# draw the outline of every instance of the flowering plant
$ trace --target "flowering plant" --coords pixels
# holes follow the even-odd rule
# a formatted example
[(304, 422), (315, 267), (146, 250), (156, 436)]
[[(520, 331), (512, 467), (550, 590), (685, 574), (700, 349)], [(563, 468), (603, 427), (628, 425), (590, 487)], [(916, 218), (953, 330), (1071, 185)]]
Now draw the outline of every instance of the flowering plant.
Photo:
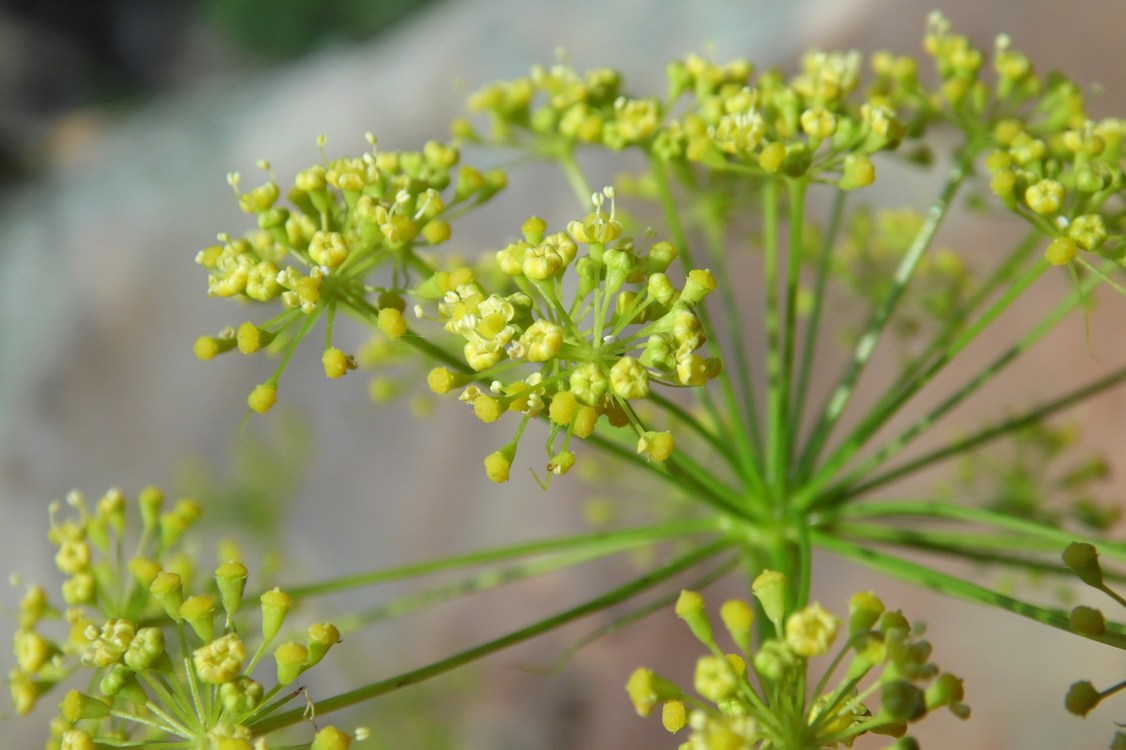
[[(917, 562), (913, 550), (1025, 572), (1072, 576), (1113, 596), (1098, 560), (1126, 561), (1126, 546), (1104, 538), (1117, 511), (1092, 498), (1106, 467), (1099, 459), (1058, 469), (1070, 442), (1053, 417), (1126, 379), (1126, 367), (945, 442), (927, 445), (934, 423), (965, 402), (1064, 320), (1081, 319), (1098, 286), (1117, 288), (1124, 248), (1122, 162), (1126, 120), (1090, 118), (1080, 88), (1060, 74), (1041, 76), (1005, 36), (998, 39), (991, 59), (935, 14), (924, 37), (936, 74), (923, 75), (915, 58), (877, 52), (865, 64), (859, 53), (809, 52), (795, 75), (693, 56), (670, 63), (664, 96), (633, 95), (617, 71), (554, 66), (476, 91), (448, 143), (430, 142), (417, 151), (384, 151), (372, 134), (361, 156), (323, 160), (298, 174), (284, 193), (273, 175), (247, 191), (236, 173), (228, 180), (256, 227), (240, 236), (223, 233), (198, 255), (211, 295), (265, 305), (273, 312), (196, 340), (195, 354), (206, 361), (233, 351), (278, 356), (274, 374), (248, 391), (249, 410), (268, 413), (278, 400), (286, 367), (313, 334), (325, 374), (335, 380), (362, 366), (379, 370), (374, 397), (414, 382), (459, 400), (498, 437), (482, 456), (484, 480), (505, 484), (514, 468), (529, 464), (544, 488), (581, 465), (612, 464), (649, 495), (667, 498), (663, 521), (494, 549), (302, 586), (262, 587), (260, 614), (249, 619), (242, 607), (249, 570), (232, 547), (206, 584), (176, 547), (201, 510), (189, 500), (166, 512), (155, 488), (139, 493), (140, 538), (126, 559), (126, 498), (111, 490), (92, 509), (78, 493), (67, 499), (77, 518), (52, 519), (50, 536), (62, 574), (61, 605), (35, 585), (23, 596), (9, 685), (19, 714), (78, 673), (90, 678), (63, 695), (48, 746), (194, 748), (345, 747), (368, 733), (317, 725), (316, 718), (424, 680), (656, 588), (670, 591), (625, 619), (674, 606), (706, 653), (698, 660), (691, 691), (643, 666), (627, 679), (627, 695), (642, 717), (660, 707), (663, 725), (688, 748), (821, 748), (882, 734), (898, 749), (914, 747), (910, 726), (940, 708), (968, 718), (962, 680), (933, 663), (923, 628), (867, 591), (853, 595), (845, 621), (810, 599), (816, 547), (899, 578), (1122, 648), (1126, 630), (1085, 605), (1072, 610), (1018, 599), (994, 586)], [(477, 565), (491, 566), (457, 586), (423, 592), (399, 610), (637, 548), (655, 552), (640, 575), (582, 604), (410, 672), (287, 708), (302, 692), (289, 686), (366, 617), (307, 625), (304, 636), (273, 647), (292, 605), (322, 593)], [(572, 186), (580, 207), (564, 222), (533, 216), (499, 234), (504, 246), (468, 264), (444, 252), (459, 217), (493, 202), (508, 184), (505, 171), (472, 167), (462, 156), (497, 149), (555, 163)], [(1048, 273), (1066, 274), (1072, 290), (961, 384), (936, 396), (937, 378)], [(970, 254), (938, 245), (939, 229), (967, 192), (981, 210), (1011, 214), (1027, 231), (1008, 251)], [(931, 204), (918, 211), (857, 206), (883, 166), (897, 160), (946, 175)], [(749, 582), (748, 596), (725, 602), (718, 612), (734, 651), (720, 646), (698, 588), (739, 573)], [(967, 462), (955, 492), (886, 494), (906, 479), (952, 458)], [(858, 398), (879, 345), (890, 338), (901, 347), (897, 376), (883, 391)], [(642, 168), (594, 191), (578, 157), (588, 149)], [(372, 329), (377, 339), (360, 353), (344, 351), (333, 332), (340, 311)], [(1066, 709), (1083, 716), (1111, 692), (1080, 681), (1067, 692)], [(842, 358), (820, 345), (830, 332), (846, 340), (841, 373), (822, 394), (818, 376)], [(275, 740), (275, 731), (309, 720), (312, 737)], [(859, 324), (828, 313), (834, 305), (868, 310)], [(984, 451), (1007, 441), (1012, 453), (988, 461)], [(272, 647), (276, 670), (269, 678), (260, 663)], [(672, 581), (683, 574), (696, 576), (678, 596)], [(542, 457), (526, 444), (542, 437)]]

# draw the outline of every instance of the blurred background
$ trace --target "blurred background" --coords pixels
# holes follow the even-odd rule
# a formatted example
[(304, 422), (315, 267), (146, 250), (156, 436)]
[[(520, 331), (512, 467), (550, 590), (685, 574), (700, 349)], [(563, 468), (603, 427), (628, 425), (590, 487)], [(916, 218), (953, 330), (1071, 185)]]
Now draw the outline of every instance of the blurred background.
[[(370, 129), (386, 148), (411, 148), (444, 135), (466, 92), (494, 79), (518, 76), (564, 47), (576, 66), (617, 66), (631, 91), (661, 91), (666, 61), (709, 48), (719, 60), (737, 56), (790, 69), (806, 47), (918, 52), (931, 0), (712, 0), (705, 2), (580, 0), (565, 4), (516, 0), (351, 1), (347, 0), (9, 0), (0, 6), (0, 553), (0, 570), (22, 572), (28, 580), (49, 580), (46, 504), (76, 486), (95, 498), (112, 485), (134, 493), (149, 482), (202, 498), (210, 518), (236, 525), (251, 547), (272, 535), (282, 542), (284, 579), (300, 581), (580, 529), (587, 484), (558, 481), (547, 494), (521, 476), (499, 492), (482, 477), (480, 458), (508, 437), (483, 427), (449, 403), (428, 421), (414, 419), (405, 401), (372, 406), (362, 376), (326, 383), (318, 360), (303, 349), (283, 378), (279, 408), (239, 429), (248, 391), (275, 367), (263, 358), (228, 357), (202, 364), (192, 354), (192, 341), (248, 317), (232, 302), (209, 300), (194, 255), (221, 231), (240, 232), (247, 226), (224, 179), (230, 169), (252, 179), (256, 159), (269, 159), (282, 185), (298, 170), (319, 160), (314, 138), (325, 132), (330, 157), (359, 152)], [(632, 668), (645, 663), (687, 681), (697, 649), (669, 611), (594, 643), (553, 678), (534, 673), (605, 618), (593, 620), (358, 711), (351, 718), (373, 727), (373, 747), (578, 748), (675, 747), (656, 721), (636, 718), (621, 688)], [(874, 587), (887, 602), (928, 623), (940, 665), (966, 677), (973, 721), (933, 718), (918, 733), (929, 747), (1033, 748), (1104, 747), (1121, 712), (1104, 706), (1084, 722), (1063, 712), (1062, 695), (1074, 679), (1115, 684), (1126, 666), (1120, 654), (1017, 619), (934, 596), (824, 557), (819, 560), (816, 597), (840, 610), (852, 591)], [(348, 668), (318, 687), (325, 694), (390, 675), (501, 634), (598, 592), (624, 565), (557, 576), (474, 602), (437, 609), (348, 639)], [(947, 2), (941, 7), (955, 27), (988, 48), (1002, 30), (1044, 70), (1059, 68), (1101, 95), (1092, 108), (1097, 115), (1126, 113), (1126, 70), (1119, 61), (1126, 20), (1120, 0)], [(1080, 382), (1123, 358), (1122, 305), (1112, 299), (1099, 310), (1088, 342), (1078, 316), (994, 392), (1001, 407), (1007, 398), (1047, 396), (1058, 381)], [(507, 241), (530, 211), (551, 204), (574, 208), (563, 178), (549, 173), (530, 190), (512, 192), (456, 236), (465, 254)], [(1089, 444), (1120, 456), (1126, 400), (1120, 391), (1073, 412)], [(34, 719), (4, 725), (13, 747), (35, 747), (44, 737), (49, 705)], [(988, 242), (1004, 232), (986, 221), (949, 234), (948, 242)], [(929, 194), (907, 186), (897, 198), (924, 207)], [(378, 591), (330, 606), (374, 604), (388, 595)], [(1039, 289), (1050, 300), (1064, 286)], [(1121, 497), (1121, 478), (1108, 491)]]

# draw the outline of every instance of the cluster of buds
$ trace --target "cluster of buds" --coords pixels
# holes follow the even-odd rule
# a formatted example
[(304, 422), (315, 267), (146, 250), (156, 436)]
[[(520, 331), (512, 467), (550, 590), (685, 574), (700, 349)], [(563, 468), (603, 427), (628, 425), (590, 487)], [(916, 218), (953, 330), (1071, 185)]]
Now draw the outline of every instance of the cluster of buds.
[(1074, 83), (1057, 81), (1044, 97), (1053, 103), (1041, 105), (1052, 115), (1041, 122), (1012, 119), (1000, 121), (994, 129), (993, 138), (997, 148), (985, 162), (992, 175), (991, 188), (1009, 208), (1053, 238), (1044, 257), (1055, 266), (1069, 265), (1082, 251), (1104, 257), (1115, 257), (1123, 238), (1120, 207), (1112, 199), (1122, 191), (1122, 145), (1126, 130), (1126, 121), (1108, 118), (1097, 122), (1087, 119), (1082, 109), (1082, 99), (1074, 94)]
[[(698, 353), (707, 339), (695, 308), (717, 283), (708, 270), (692, 269), (678, 289), (666, 272), (678, 253), (672, 244), (660, 241), (639, 249), (614, 217), (612, 188), (594, 196), (595, 211), (580, 221), (571, 221), (566, 232), (548, 233), (544, 221), (534, 217), (523, 223), (523, 238), (496, 252), (496, 262), (513, 291), (508, 294), (488, 293), (477, 281), (459, 284), (437, 299), (437, 310), (446, 330), (463, 340), (463, 356), (473, 374), (456, 374), (445, 368), (435, 368), (427, 379), (432, 390), (442, 394), (460, 387), (460, 396), (483, 422), (493, 422), (505, 412), (517, 412), (527, 420), (544, 414), (552, 426), (548, 472), (564, 474), (575, 460), (568, 446), (572, 437), (588, 438), (601, 415), (616, 427), (633, 426), (638, 438), (638, 451), (652, 461), (665, 461), (673, 448), (670, 434), (649, 429), (638, 416), (633, 405), (649, 396), (653, 385), (701, 387), (720, 372), (720, 361)], [(505, 481), (516, 447), (516, 439), (486, 460), (487, 473), (496, 481)], [(562, 436), (561, 449), (555, 450), (556, 436)], [(609, 214), (601, 210), (609, 199)]]
[[(647, 146), (659, 131), (664, 114), (663, 105), (654, 98), (632, 98), (621, 94), (621, 76), (616, 70), (599, 68), (580, 74), (568, 65), (560, 63), (549, 68), (537, 65), (527, 77), (490, 84), (473, 94), (468, 101), (470, 111), (489, 114), (491, 125), (490, 140), (509, 144), (521, 144), (528, 140), (536, 150), (548, 155), (559, 155), (567, 152), (577, 144), (596, 144), (617, 150), (636, 145)], [(458, 120), (453, 127), (454, 135), (474, 142), (482, 139), (467, 120)]]
[[(139, 541), (127, 537), (127, 502), (120, 490), (110, 490), (91, 508), (77, 491), (66, 497), (73, 515), (59, 520), (59, 504), (53, 504), (49, 539), (56, 548), (55, 564), (66, 577), (60, 588), (61, 602), (54, 602), (45, 589), (31, 585), (21, 600), (14, 649), (17, 663), (8, 674), (13, 707), (18, 714), (28, 714), (43, 695), (69, 681), (81, 686), (63, 694), (46, 747), (50, 750), (83, 750), (154, 743), (213, 750), (267, 750), (271, 743), (254, 726), (295, 696), (292, 683), (340, 641), (340, 632), (329, 622), (310, 625), (303, 638), (272, 647), (294, 602), (277, 587), (262, 594), (258, 618), (243, 612), (248, 570), (238, 559), (229, 559), (216, 568), (211, 582), (194, 582), (196, 563), (178, 547), (183, 532), (201, 516), (198, 504), (185, 498), (166, 511), (162, 491), (149, 486), (138, 497), (142, 526)], [(347, 750), (352, 737), (334, 726), (319, 728), (308, 747), (314, 750)], [(276, 669), (268, 678), (259, 663), (272, 649)], [(121, 553), (127, 544), (136, 544), (136, 555), (124, 562)]]
[[(356, 366), (353, 358), (333, 346), (331, 321), (338, 308), (350, 310), (396, 338), (406, 332), (402, 301), (396, 291), (410, 285), (410, 278), (422, 267), (429, 276), (429, 266), (418, 251), (445, 242), (452, 235), (448, 216), (488, 200), (507, 184), (502, 171), (482, 173), (471, 166), (458, 166), (460, 152), (452, 145), (430, 141), (419, 151), (379, 151), (374, 136), (368, 134), (371, 150), (357, 158), (328, 159), (297, 174), (287, 195), (289, 209), (279, 204), (280, 189), (273, 178), (247, 192), (240, 192), (241, 177), (233, 172), (228, 178), (244, 211), (257, 217), (258, 228), (237, 239), (227, 234), (197, 255), (196, 261), (209, 272), (208, 289), (211, 296), (238, 297), (259, 302), (280, 301), (283, 310), (262, 325), (248, 322), (196, 340), (195, 353), (204, 361), (236, 348), (247, 355), (269, 347), (287, 328), (295, 330), (281, 339), (289, 354), (323, 313), (328, 319), (323, 359), (326, 375), (335, 379)], [(253, 410), (263, 412), (272, 407), (285, 358), (275, 375), (254, 390), (247, 402)], [(375, 279), (376, 270), (391, 267), (389, 279)]]
[[(1063, 266), (1073, 262), (1081, 251), (1114, 258), (1123, 237), (1120, 205), (1111, 199), (1122, 192), (1122, 144), (1126, 131), (1126, 121), (1114, 117), (1096, 121), (1089, 118), (1081, 89), (1059, 73), (1040, 79), (1026, 55), (1014, 49), (1007, 35), (997, 37), (993, 57), (995, 80), (991, 86), (980, 77), (987, 56), (964, 36), (950, 33), (948, 21), (936, 13), (929, 19), (925, 47), (934, 58), (942, 82), (938, 93), (929, 97), (933, 113), (947, 106), (947, 116), (974, 138), (991, 144), (994, 149), (985, 163), (992, 176), (990, 187), (1003, 203), (1053, 240), (1044, 255), (1052, 265)], [(911, 87), (899, 87), (900, 98), (912, 97)]]
[(670, 90), (675, 97), (689, 91), (694, 98), (684, 115), (667, 122), (659, 140), (657, 154), (663, 158), (700, 163), (715, 172), (812, 178), (831, 181), (847, 191), (867, 186), (875, 180), (875, 167), (870, 157), (876, 152), (896, 148), (906, 134), (906, 126), (898, 117), (890, 101), (877, 96), (858, 104), (852, 100), (859, 81), (861, 59), (858, 52), (836, 53), (813, 51), (803, 57), (801, 71), (788, 81), (777, 70), (766, 71), (751, 81), (752, 66), (741, 60), (722, 66), (692, 56), (669, 67)]
[[(1063, 551), (1062, 561), (1084, 584), (1105, 594), (1121, 606), (1126, 607), (1126, 600), (1106, 584), (1097, 549), (1089, 543), (1073, 542)], [(1072, 683), (1065, 697), (1065, 706), (1069, 712), (1084, 717), (1102, 701), (1126, 688), (1125, 681), (1100, 692), (1088, 679)], [(1070, 626), (1075, 633), (1090, 638), (1097, 638), (1107, 634), (1107, 621), (1099, 609), (1085, 605), (1080, 605), (1073, 608), (1069, 616)], [(1126, 732), (1119, 731), (1115, 734), (1111, 747), (1116, 749), (1126, 747)]]
[[(768, 623), (759, 631), (774, 634), (752, 647), (755, 608), (743, 600), (730, 600), (719, 609), (722, 622), (737, 651), (727, 653), (718, 645), (701, 596), (697, 592), (683, 591), (675, 610), (710, 653), (697, 661), (693, 684), (696, 697), (648, 669), (636, 669), (626, 687), (638, 715), (648, 716), (660, 705), (663, 725), (673, 735), (688, 730), (682, 750), (746, 749), (763, 746), (820, 748), (851, 744), (857, 737), (870, 733), (899, 738), (892, 748), (918, 747), (906, 733), (908, 724), (921, 720), (929, 712), (945, 706), (959, 718), (967, 718), (970, 710), (963, 702), (962, 680), (941, 671), (930, 661), (931, 644), (921, 639), (922, 628), (911, 624), (899, 611), (891, 612), (871, 593), (858, 593), (851, 598), (846, 640), (811, 695), (805, 694), (809, 660), (829, 653), (843, 623), (816, 603), (787, 613), (788, 590), (785, 575), (767, 570), (753, 582), (753, 592)], [(836, 687), (827, 690), (833, 671), (850, 656), (845, 673)]]

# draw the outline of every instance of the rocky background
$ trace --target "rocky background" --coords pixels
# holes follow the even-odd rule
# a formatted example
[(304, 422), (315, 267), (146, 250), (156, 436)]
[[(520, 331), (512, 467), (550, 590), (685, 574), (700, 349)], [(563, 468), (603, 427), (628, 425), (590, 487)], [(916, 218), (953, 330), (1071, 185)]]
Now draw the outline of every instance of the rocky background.
[[(239, 432), (247, 391), (273, 369), (273, 362), (236, 356), (201, 364), (190, 352), (193, 338), (244, 319), (238, 305), (208, 299), (194, 255), (220, 231), (246, 227), (224, 178), (229, 169), (252, 175), (256, 159), (269, 158), (280, 181), (318, 159), (313, 139), (325, 132), (330, 155), (358, 151), (369, 129), (389, 148), (409, 148), (443, 134), (465, 91), (493, 79), (518, 75), (564, 46), (577, 67), (602, 64), (620, 67), (635, 90), (660, 86), (666, 60), (711, 45), (719, 59), (742, 54), (762, 64), (791, 65), (806, 47), (918, 50), (929, 4), (910, 0), (603, 1), (449, 0), (424, 3), (260, 2), (110, 0), (79, 2), (8, 2), (0, 13), (0, 568), (42, 580), (49, 573), (45, 504), (75, 486), (94, 497), (115, 484), (131, 494), (148, 482), (204, 498), (210, 515), (248, 526), (268, 517), (282, 540), (287, 578), (300, 580), (578, 529), (586, 485), (562, 481), (545, 494), (528, 477), (497, 491), (480, 474), (482, 454), (504, 440), (447, 403), (426, 423), (412, 418), (405, 404), (369, 405), (362, 376), (326, 383), (314, 357), (298, 356), (286, 375), (278, 409)], [(366, 707), (353, 718), (373, 727), (377, 746), (508, 749), (674, 747), (655, 722), (635, 718), (621, 688), (630, 671), (642, 662), (687, 679), (696, 651), (669, 612), (596, 642), (552, 679), (533, 673), (606, 617), (488, 660), (471, 671)], [(887, 602), (928, 623), (941, 665), (966, 677), (972, 722), (934, 717), (918, 734), (929, 747), (1019, 748), (1102, 747), (1113, 733), (1116, 706), (1103, 707), (1085, 722), (1063, 713), (1062, 694), (1076, 678), (1113, 685), (1126, 667), (1121, 654), (994, 612), (940, 598), (823, 557), (814, 596), (840, 610), (851, 592), (874, 586)], [(952, 0), (942, 10), (985, 46), (1002, 30), (1043, 69), (1062, 68), (1080, 83), (1103, 85), (1096, 114), (1126, 114), (1126, 71), (1121, 64), (1122, 5), (1115, 0), (998, 0), (989, 4)], [(350, 668), (316, 688), (326, 695), (483, 641), (593, 593), (623, 570), (612, 567), (548, 579), (462, 606), (440, 608), (348, 640)], [(1001, 405), (1104, 370), (1123, 357), (1122, 304), (1112, 298), (1099, 309), (1089, 345), (1078, 319), (989, 394)], [(553, 205), (566, 218), (572, 200), (561, 177), (546, 173), (459, 234), (464, 248), (490, 247), (512, 235), (529, 211)], [(1120, 392), (1073, 412), (1092, 445), (1121, 456), (1126, 396)], [(9, 747), (34, 747), (42, 740), (46, 720), (7, 723), (3, 730)], [(987, 223), (950, 234), (948, 242), (990, 242), (999, 228)], [(921, 206), (928, 194), (906, 182), (888, 191)], [(381, 590), (328, 606), (374, 603), (388, 596)], [(267, 514), (239, 515), (244, 502)], [(1063, 286), (1039, 290), (1050, 300)]]

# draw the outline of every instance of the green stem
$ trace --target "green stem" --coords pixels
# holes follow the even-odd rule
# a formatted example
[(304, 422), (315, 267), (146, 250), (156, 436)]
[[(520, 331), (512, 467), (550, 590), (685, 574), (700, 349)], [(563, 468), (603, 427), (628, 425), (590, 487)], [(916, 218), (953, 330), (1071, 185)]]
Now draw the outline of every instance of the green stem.
[(565, 151), (561, 149), (557, 159), (571, 188), (583, 210), (589, 210), (591, 206), (591, 200), (593, 192), (574, 156), (573, 150), (568, 147)]
[[(1071, 633), (1076, 633), (1070, 626), (1068, 612), (1061, 609), (1040, 606), (1008, 596), (982, 586), (882, 552), (846, 541), (817, 531), (812, 531), (814, 542), (829, 551), (884, 573), (956, 598), (1000, 608), (1050, 626)], [(1108, 622), (1106, 632), (1098, 636), (1082, 636), (1121, 649), (1126, 648), (1126, 627)]]
[(340, 577), (286, 589), (286, 593), (295, 600), (423, 576), (454, 569), (494, 563), (506, 560), (554, 552), (612, 548), (620, 550), (664, 540), (717, 531), (718, 523), (715, 519), (683, 520), (672, 523), (585, 535), (561, 537), (432, 560), (386, 569)]
[(785, 492), (785, 467), (786, 453), (784, 445), (785, 395), (785, 384), (783, 380), (783, 345), (780, 318), (778, 286), (779, 226), (779, 188), (777, 180), (767, 179), (763, 187), (764, 253), (764, 287), (767, 366), (767, 415), (766, 438), (767, 444), (766, 479), (775, 503), (781, 502)]
[[(739, 381), (739, 397), (735, 398), (732, 378), (721, 373), (721, 381), (733, 390), (727, 401), (736, 405), (742, 399), (742, 409), (737, 412), (742, 417), (731, 419), (733, 436), (741, 451), (747, 474), (758, 475), (758, 462), (761, 458), (762, 439), (760, 433), (751, 360), (747, 350), (744, 332), (739, 324), (742, 319), (735, 287), (735, 279), (729, 268), (726, 249), (724, 245), (725, 227), (720, 218), (709, 215), (705, 227), (705, 235), (708, 243), (709, 255), (716, 269), (715, 276), (717, 280), (725, 319), (731, 323), (727, 333), (730, 344), (731, 357), (724, 357), (724, 372), (732, 371)], [(734, 367), (728, 360), (733, 357)], [(758, 483), (761, 490), (761, 478)]]
[(686, 455), (675, 453), (663, 464), (654, 464), (639, 457), (636, 452), (610, 437), (595, 433), (585, 440), (621, 460), (653, 473), (665, 480), (671, 482), (698, 501), (711, 506), (725, 515), (732, 515), (749, 519), (751, 511), (740, 504), (738, 495), (710, 472)]
[[(797, 307), (803, 246), (803, 237), (805, 218), (805, 200), (808, 183), (803, 180), (789, 180), (789, 242), (787, 258), (787, 279), (784, 320), (781, 334), (783, 343), (781, 381), (782, 386), (779, 421), (781, 463), (776, 470), (783, 483), (787, 482), (796, 433), (791, 415), (791, 408), (797, 328)], [(781, 489), (785, 493), (785, 483)]]
[[(908, 548), (917, 551), (932, 552), (978, 564), (999, 565), (1029, 573), (1045, 574), (1069, 578), (1074, 578), (1073, 572), (1057, 563), (1059, 547), (1009, 535), (994, 535), (928, 531), (897, 528), (871, 524), (842, 524), (834, 527), (834, 535), (869, 546), (874, 543)], [(1056, 560), (1033, 557), (1028, 554), (1013, 554), (1013, 550), (1022, 546), (1029, 549), (1038, 548), (1042, 551), (1055, 553)], [(1116, 582), (1126, 581), (1126, 576), (1106, 571), (1103, 577)]]
[(859, 378), (873, 354), (881, 334), (885, 328), (924, 253), (930, 246), (957, 192), (969, 173), (977, 150), (967, 145), (958, 164), (951, 172), (938, 200), (930, 207), (925, 221), (896, 270), (892, 286), (884, 300), (874, 312), (865, 330), (858, 340), (846, 371), (828, 399), (821, 416), (799, 460), (799, 475), (804, 475), (811, 470), (830, 435), (843, 413), (854, 391)]
[(714, 433), (699, 419), (692, 416), (681, 406), (675, 402), (655, 392), (651, 392), (647, 399), (665, 411), (679, 422), (702, 438), (706, 443), (734, 469), (738, 471), (738, 461), (729, 444), (724, 442), (719, 436)]
[(919, 457), (898, 467), (884, 472), (860, 484), (849, 486), (885, 459), (874, 461), (870, 460), (847, 475), (838, 483), (839, 491), (830, 490), (827, 495), (835, 495), (838, 491), (852, 497), (858, 497), (898, 479), (912, 474), (941, 461), (977, 448), (991, 441), (1041, 421), (1054, 414), (1083, 401), (1126, 380), (1126, 366), (1099, 380), (1068, 393), (1052, 401), (1040, 405), (1023, 415), (1007, 420)]
[(503, 585), (530, 579), (636, 548), (640, 544), (635, 543), (599, 548), (570, 551), (506, 568), (485, 570), (462, 580), (401, 596), (364, 611), (352, 613), (336, 620), (334, 624), (344, 633), (351, 632), (376, 622), (401, 617), (416, 611), (463, 596), (493, 589)]
[[(671, 608), (680, 596), (678, 591), (660, 598), (645, 606), (619, 617), (612, 622), (589, 633), (570, 645), (562, 655), (549, 667), (535, 671), (547, 674), (556, 674), (582, 649), (600, 639), (645, 618), (654, 613)], [(739, 563), (738, 557), (732, 557), (700, 578), (689, 583), (685, 588), (694, 591), (702, 591), (731, 572)]]
[(1021, 283), (1013, 281), (1029, 259), (1037, 250), (1044, 236), (1034, 228), (1013, 249), (1009, 255), (977, 289), (961, 308), (948, 320), (942, 321), (944, 327), (923, 353), (910, 364), (899, 378), (900, 388), (885, 395), (876, 408), (882, 408), (884, 403), (898, 397), (899, 390), (912, 387), (916, 388), (926, 383), (931, 377), (923, 373), (932, 369), (935, 358), (950, 361), (949, 348), (972, 314), (993, 296), (996, 290), (1003, 286), (1011, 292), (1013, 287)]
[[(404, 687), (422, 682), (559, 627), (567, 623), (617, 604), (661, 583), (713, 556), (729, 546), (729, 542), (716, 542), (685, 555), (662, 567), (582, 604), (491, 641), (463, 651), (432, 664), (317, 702), (317, 709), (321, 715), (355, 705)], [(252, 728), (256, 734), (265, 734), (303, 720), (303, 710), (293, 710), (288, 712), (265, 718), (255, 723)]]
[(820, 331), (820, 324), (826, 288), (832, 264), (832, 251), (836, 244), (847, 195), (847, 191), (837, 190), (834, 199), (828, 226), (820, 248), (813, 294), (813, 305), (807, 320), (793, 405), (789, 418), (789, 433), (795, 440), (799, 434), (807, 397), (817, 341)]
[[(956, 391), (899, 435), (893, 438), (864, 463), (868, 468), (872, 468), (899, 452), (917, 437), (930, 429), (935, 422), (975, 392), (1021, 355), (1030, 349), (1059, 323), (1074, 307), (1082, 302), (1084, 296), (1098, 280), (1094, 276), (1086, 281), (1082, 287), (1074, 290), (1031, 330)], [(800, 507), (806, 507), (816, 499), (824, 486), (862, 446), (868, 435), (875, 431), (877, 418), (867, 419), (850, 440), (846, 441), (802, 489)]]
[(1101, 553), (1120, 562), (1126, 562), (1126, 544), (1101, 540), (1096, 542), (1070, 532), (1036, 522), (981, 508), (976, 508), (947, 503), (905, 500), (901, 501), (875, 501), (843, 506), (829, 514), (824, 519), (830, 527), (837, 519), (853, 519), (879, 517), (900, 517), (941, 518), (984, 525), (1052, 542), (1061, 550), (1073, 541), (1088, 541), (1099, 546)]
[[(730, 439), (743, 452), (742, 474), (751, 486), (753, 496), (763, 496), (764, 483), (758, 471), (754, 448), (755, 428), (742, 420), (743, 412), (738, 405), (728, 368), (724, 368), (719, 378), (728, 408), (726, 414), (717, 407), (708, 390), (704, 390), (702, 396), (703, 405), (714, 423), (729, 430)], [(695, 269), (687, 239), (671, 189), (665, 164), (656, 156), (650, 155), (649, 163), (670, 235), (685, 268)], [(717, 337), (706, 304), (701, 304), (695, 307), (713, 354), (723, 354), (716, 347)]]

